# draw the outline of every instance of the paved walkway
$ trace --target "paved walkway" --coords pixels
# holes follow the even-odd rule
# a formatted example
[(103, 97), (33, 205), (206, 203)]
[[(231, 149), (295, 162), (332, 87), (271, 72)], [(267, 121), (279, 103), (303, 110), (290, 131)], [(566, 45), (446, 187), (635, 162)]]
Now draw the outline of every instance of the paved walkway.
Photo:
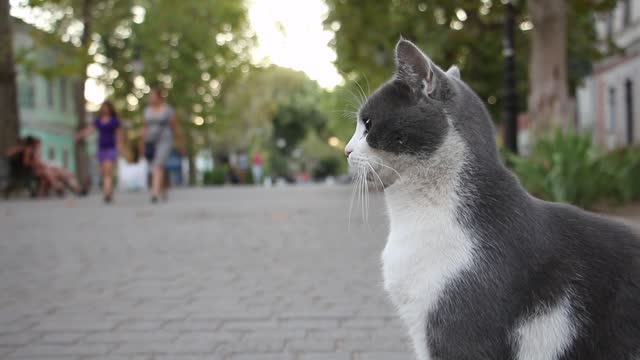
[(152, 207), (144, 194), (124, 194), (117, 197), (114, 205), (105, 208), (98, 199), (0, 202), (0, 359), (116, 359), (157, 360), (166, 359), (347, 360), (411, 360), (402, 328), (382, 292), (379, 259), (386, 231), (379, 197), (372, 199), (369, 225), (363, 224), (361, 213), (354, 211), (349, 231), (348, 218), (351, 189), (346, 187), (313, 187), (309, 188), (188, 190), (174, 191), (170, 203)]

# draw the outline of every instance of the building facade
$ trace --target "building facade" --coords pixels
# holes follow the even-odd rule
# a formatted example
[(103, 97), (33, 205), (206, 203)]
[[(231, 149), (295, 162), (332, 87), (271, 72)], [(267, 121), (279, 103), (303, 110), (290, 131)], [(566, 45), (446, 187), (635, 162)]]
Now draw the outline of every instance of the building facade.
[(640, 142), (640, 2), (636, 0), (621, 0), (613, 10), (607, 13), (597, 15), (596, 22), (596, 29), (602, 50), (606, 50), (610, 46), (614, 46), (621, 51), (614, 51), (615, 55), (609, 57), (595, 64), (592, 75), (586, 78), (583, 85), (577, 90), (577, 104), (578, 126), (580, 130), (593, 132), (594, 141), (607, 149), (612, 149)]
[[(42, 142), (42, 159), (48, 162), (65, 168), (71, 171), (75, 171), (75, 139), (76, 115), (73, 88), (74, 79), (70, 77), (47, 77), (29, 69), (27, 66), (18, 64), (16, 74), (19, 110), (22, 136), (30, 135), (37, 136)], [(14, 21), (14, 54), (22, 54), (27, 49), (34, 49), (34, 41), (31, 35), (33, 28), (18, 20)], [(58, 54), (51, 49), (39, 49), (28, 53), (33, 57), (28, 60), (45, 65)]]

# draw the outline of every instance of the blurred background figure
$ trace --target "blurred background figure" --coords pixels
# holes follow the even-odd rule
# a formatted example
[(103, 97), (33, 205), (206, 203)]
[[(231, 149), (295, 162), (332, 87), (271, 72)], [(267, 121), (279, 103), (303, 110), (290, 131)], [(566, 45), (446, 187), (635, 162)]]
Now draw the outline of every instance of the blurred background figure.
[(262, 182), (263, 166), (263, 159), (261, 154), (258, 150), (254, 155), (252, 161), (252, 170), (253, 180), (254, 184), (261, 184)]
[(51, 190), (60, 196), (64, 195), (65, 189), (69, 189), (75, 194), (79, 196), (83, 196), (87, 194), (88, 190), (86, 186), (82, 187), (73, 174), (67, 170), (59, 167), (54, 164), (48, 164), (41, 159), (41, 139), (31, 136), (27, 136), (23, 141), (22, 158), (24, 170), (31, 174), (34, 174), (38, 181), (39, 185), (38, 195), (42, 197), (48, 196)]
[(248, 180), (249, 168), (249, 157), (246, 151), (242, 150), (238, 156), (238, 174), (240, 179), (240, 183), (243, 184), (247, 184)]
[(151, 167), (151, 203), (157, 203), (160, 198), (166, 201), (168, 198), (168, 184), (166, 184), (166, 164), (174, 145), (174, 139), (181, 153), (184, 153), (184, 144), (181, 131), (177, 123), (176, 113), (174, 109), (166, 102), (161, 89), (154, 87), (149, 96), (149, 102), (147, 107), (144, 111), (144, 125), (142, 135), (141, 150)]
[(20, 138), (17, 144), (9, 148), (6, 153), (7, 161), (7, 175), (6, 184), (3, 184), (3, 196), (7, 199), (14, 191), (23, 189), (27, 190), (31, 197), (36, 197), (39, 189), (38, 178), (33, 168), (27, 165), (25, 161), (27, 152), (27, 142), (26, 138)]
[(111, 203), (113, 199), (113, 187), (114, 165), (118, 158), (118, 149), (122, 149), (121, 123), (113, 104), (106, 100), (101, 106), (99, 111), (92, 124), (79, 132), (76, 138), (79, 140), (88, 136), (98, 130), (98, 140), (97, 157), (100, 167), (103, 195), (105, 203)]

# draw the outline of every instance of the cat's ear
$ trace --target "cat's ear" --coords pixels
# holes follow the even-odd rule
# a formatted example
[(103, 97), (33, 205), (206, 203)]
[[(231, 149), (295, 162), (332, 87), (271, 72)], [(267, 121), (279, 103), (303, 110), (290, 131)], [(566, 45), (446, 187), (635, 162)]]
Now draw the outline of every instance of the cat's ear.
[(427, 95), (432, 94), (437, 85), (437, 79), (435, 75), (435, 66), (429, 58), (418, 48), (414, 44), (407, 40), (401, 39), (396, 46), (396, 61), (397, 71), (396, 76), (399, 80), (403, 81), (412, 88), (420, 91)]
[(451, 77), (458, 79), (462, 78), (461, 77), (460, 71), (458, 67), (455, 64), (448, 69), (446, 73)]

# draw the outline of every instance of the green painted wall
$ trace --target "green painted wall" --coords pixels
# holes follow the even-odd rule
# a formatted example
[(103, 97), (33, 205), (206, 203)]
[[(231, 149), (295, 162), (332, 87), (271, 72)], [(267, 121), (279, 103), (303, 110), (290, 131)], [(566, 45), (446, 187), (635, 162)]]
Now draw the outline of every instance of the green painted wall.
[[(39, 137), (42, 142), (42, 159), (73, 171), (75, 167), (74, 153), (75, 149), (75, 128), (76, 120), (73, 93), (73, 78), (66, 77), (48, 78), (33, 72), (29, 72), (25, 67), (18, 65), (17, 72), (18, 102), (19, 106), (22, 135), (31, 135)], [(19, 22), (15, 28), (14, 39), (14, 45), (17, 53), (32, 48), (34, 44), (30, 34), (31, 28), (25, 24)], [(29, 52), (36, 57), (36, 61), (46, 62), (50, 52), (45, 49), (38, 49), (41, 51)]]

